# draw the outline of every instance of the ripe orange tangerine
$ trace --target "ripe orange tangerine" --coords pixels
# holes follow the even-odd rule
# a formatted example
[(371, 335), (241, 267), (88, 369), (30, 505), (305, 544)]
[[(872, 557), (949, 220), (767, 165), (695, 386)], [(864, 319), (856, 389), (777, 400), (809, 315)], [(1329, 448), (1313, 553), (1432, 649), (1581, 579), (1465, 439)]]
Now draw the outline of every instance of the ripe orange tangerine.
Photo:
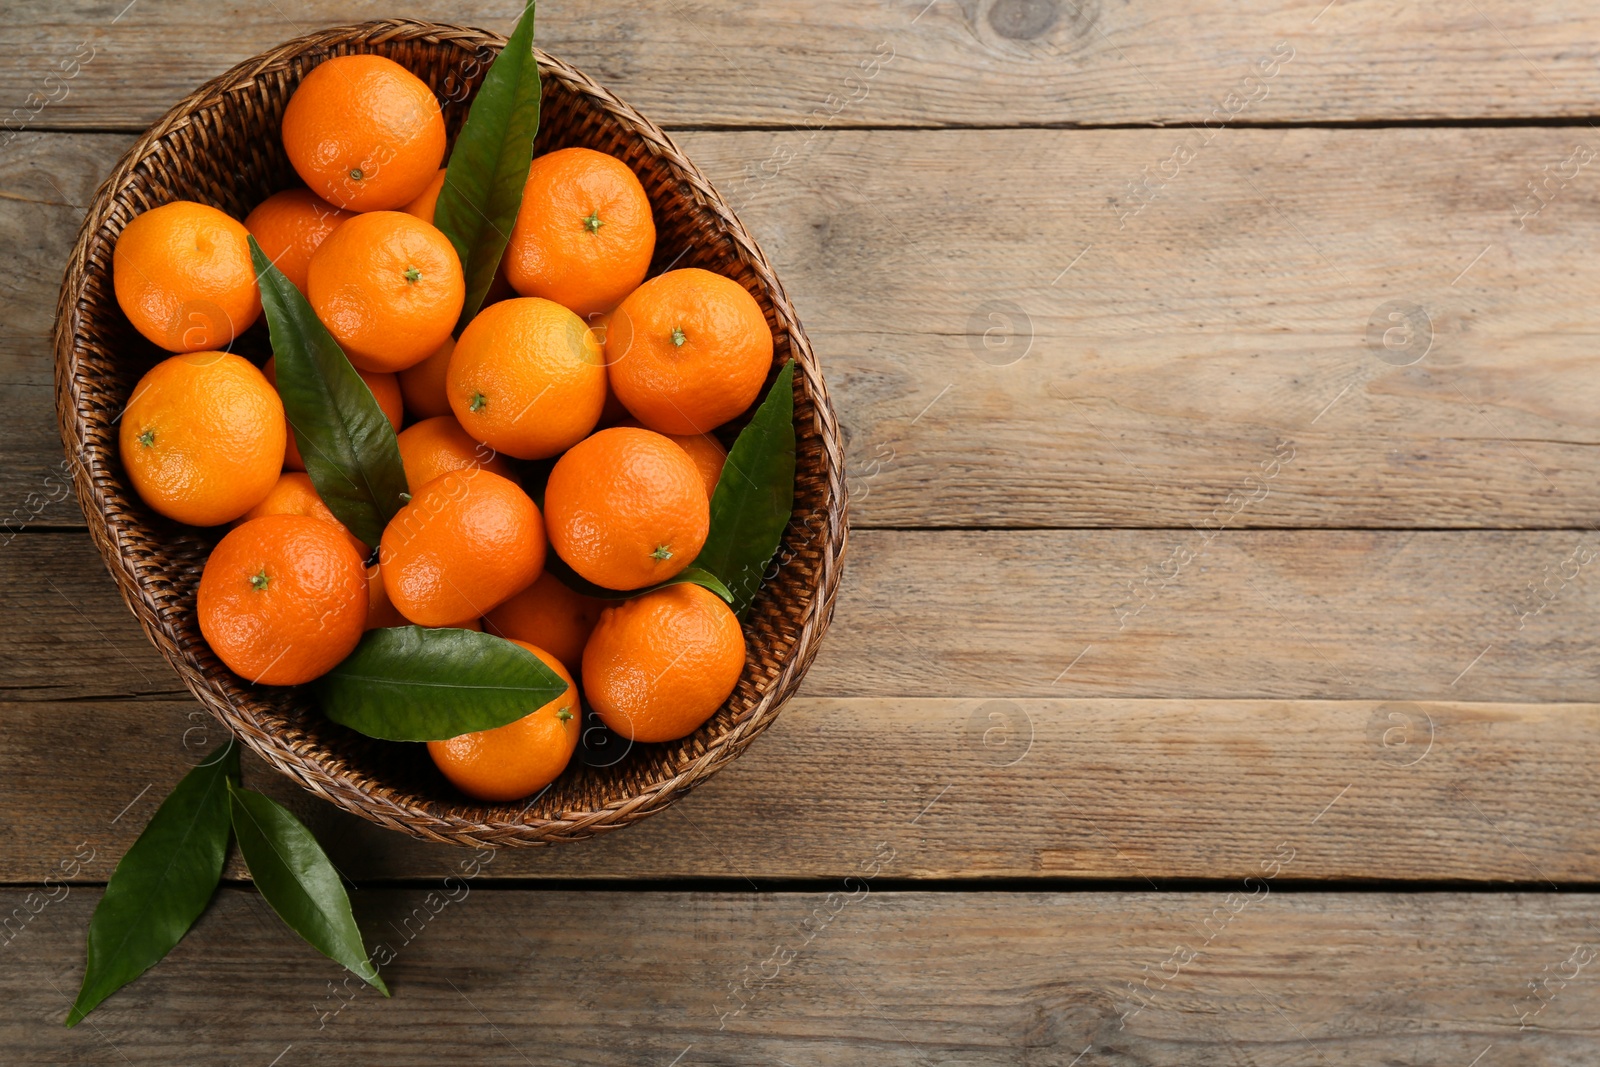
[(456, 341), (451, 337), (422, 361), (402, 371), (398, 375), (406, 412), (418, 419), (423, 419), (452, 414), (446, 389), (448, 367)]
[(338, 227), (313, 253), (307, 276), (306, 299), (356, 367), (372, 371), (395, 372), (417, 364), (434, 352), (450, 337), (464, 303), (465, 287), (460, 261), (451, 242), (439, 230), (401, 211), (380, 211), (359, 215)]
[(358, 212), (397, 209), (417, 198), (434, 177), (443, 159), (447, 135), (437, 98), (426, 84), (395, 61), (368, 53), (329, 58), (306, 74), (288, 102), (281, 124), (284, 147), (295, 170), (315, 193), (337, 206)]
[(408, 622), (393, 605), (389, 598), (383, 582), (380, 564), (374, 563), (367, 567), (368, 593), (368, 611), (363, 629), (389, 628), (407, 625)]
[(727, 451), (716, 438), (707, 433), (687, 435), (665, 435), (686, 452), (694, 463), (702, 479), (708, 499), (713, 496), (727, 460)]
[(745, 642), (737, 619), (722, 598), (700, 586), (682, 583), (648, 593), (604, 610), (585, 648), (582, 673), (584, 689), (590, 705), (608, 727), (625, 738), (646, 742), (670, 741), (686, 736), (702, 725), (731, 694), (744, 668)]
[(440, 770), (461, 791), (480, 800), (505, 802), (528, 796), (554, 781), (568, 764), (579, 740), (580, 710), (575, 683), (559, 660), (544, 650), (521, 640), (513, 642), (536, 656), (566, 683), (565, 692), (522, 718), (501, 727), (428, 743), (429, 753)]
[(354, 213), (337, 208), (318, 197), (308, 189), (299, 188), (282, 191), (269, 197), (249, 213), (244, 222), (245, 227), (256, 239), (266, 257), (304, 294), (311, 256), (329, 234), (346, 220), (354, 217)]
[(772, 334), (757, 302), (737, 281), (697, 268), (686, 268), (667, 272), (644, 283), (627, 297), (609, 318), (605, 347), (610, 385), (624, 406), (646, 427), (667, 434), (700, 434), (709, 432), (743, 412), (758, 397), (772, 364)]
[(547, 650), (558, 659), (574, 674), (580, 673), (583, 649), (607, 602), (575, 592), (547, 571), (536, 581), (484, 616), (485, 630), (509, 639), (527, 642)]
[(656, 232), (648, 197), (634, 172), (618, 158), (586, 148), (576, 147), (550, 152), (533, 160), (504, 258), (505, 273), (513, 288), (524, 296), (548, 297), (584, 317), (613, 308), (643, 281), (654, 251)]
[(360, 641), (368, 611), (367, 581), (362, 560), (344, 533), (327, 521), (303, 515), (281, 514), (254, 519), (230, 531), (213, 550), (202, 573), (196, 601), (200, 629), (210, 647), (229, 668), (251, 683), (271, 685), (299, 685), (322, 675), (346, 657)]
[(523, 459), (549, 458), (571, 448), (593, 430), (604, 404), (606, 381), (600, 346), (581, 318), (555, 302), (539, 298), (514, 298), (484, 308), (459, 336), (449, 364), (446, 389), (450, 405), (460, 424), (473, 437), (508, 455)]
[(245, 226), (216, 208), (189, 201), (175, 201), (142, 213), (129, 222), (117, 240), (113, 255), (113, 289), (119, 305), (135, 328), (149, 340), (172, 353), (225, 349), (258, 318), (261, 305)]
[(333, 524), (347, 537), (363, 560), (370, 554), (369, 548), (351, 533), (337, 518), (318, 494), (309, 476), (301, 471), (285, 471), (264, 499), (249, 510), (239, 521), (244, 522), (268, 515), (293, 514), (308, 516)]
[(282, 402), (260, 371), (240, 356), (220, 352), (200, 352), (173, 356), (154, 366), (136, 385), (119, 423), (119, 452), (134, 489), (149, 506), (171, 519), (200, 526), (216, 525), (237, 519), (267, 496), (278, 480), (286, 432)]
[(515, 472), (508, 461), (488, 446), (471, 438), (451, 414), (416, 422), (398, 435), (398, 443), (408, 484), (415, 487), (424, 485), (448, 471), (473, 467), (478, 467), (515, 481)]
[(544, 494), (550, 545), (584, 579), (611, 590), (640, 589), (675, 576), (691, 563), (703, 546), (709, 530), (709, 505), (700, 473), (684, 450), (658, 433), (629, 427), (616, 427), (600, 431), (571, 448), (554, 464)]
[(422, 626), (451, 626), (467, 619), (476, 619), (534, 581), (543, 570), (546, 549), (543, 519), (536, 505), (516, 483), (479, 467), (450, 471), (420, 487), (412, 486), (413, 497), (385, 527), (379, 557), (386, 589), (393, 604), (409, 620)]
[(424, 189), (415, 199), (403, 206), (401, 210), (431, 225), (434, 221), (435, 206), (445, 181), (447, 170), (441, 167)]

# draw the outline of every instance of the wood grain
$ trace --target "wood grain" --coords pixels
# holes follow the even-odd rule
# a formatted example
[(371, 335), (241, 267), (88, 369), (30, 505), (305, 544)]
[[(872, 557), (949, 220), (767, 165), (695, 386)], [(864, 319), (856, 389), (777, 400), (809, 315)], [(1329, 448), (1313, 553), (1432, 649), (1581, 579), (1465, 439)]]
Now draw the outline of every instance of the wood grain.
[[(1567, 129), (1226, 130), (1159, 193), (1128, 194), (1127, 183), (1160, 166), (1193, 130), (842, 132), (823, 134), (808, 148), (787, 132), (693, 133), (683, 143), (737, 204), (777, 266), (821, 354), (848, 442), (853, 522), (867, 526), (1071, 527), (1102, 526), (1589, 527), (1600, 468), (1600, 389), (1591, 370), (1600, 269), (1600, 191), (1593, 162), (1518, 227), (1526, 183), (1567, 159), (1579, 134)], [(16, 254), (0, 347), (0, 519), (75, 525), (50, 403), (49, 334), (58, 278), (84, 201), (127, 142), (121, 135), (24, 135), (0, 159), (0, 234)], [(1394, 304), (1423, 309), (1412, 347), (1384, 348), (1408, 335), (1381, 310)], [(796, 152), (775, 178), (746, 181), (777, 148)]]
[[(1527, 6), (1507, 0), (1447, 0), (1400, 10), (1348, 3), (1287, 4), (1277, 0), (1164, 0), (1138, 5), (1062, 0), (899, 0), (876, 4), (809, 4), (786, 0), (731, 6), (698, 0), (606, 1), (540, 8), (539, 45), (586, 70), (653, 118), (669, 125), (965, 125), (1349, 121), (1586, 116), (1600, 86), (1596, 65), (1600, 12), (1575, 0)], [(275, 0), (271, 4), (224, 6), (193, 0), (21, 1), (8, 5), (7, 36), (0, 44), (0, 106), (21, 118), (53, 126), (142, 128), (203, 81), (253, 54), (317, 27), (394, 16), (396, 5), (366, 0)], [(405, 6), (406, 16), (509, 30), (521, 3), (437, 1)], [(62, 59), (90, 56), (75, 79), (59, 82)]]
[[(1107, 697), (1546, 701), (1585, 701), (1595, 696), (1600, 675), (1590, 636), (1600, 630), (1600, 590), (1593, 581), (1600, 535), (1566, 532), (1230, 531), (1205, 542), (1193, 531), (868, 531), (854, 534), (834, 621), (802, 690), (810, 696), (1017, 698)], [(6, 626), (9, 655), (0, 659), (0, 690), (10, 699), (86, 699), (171, 694), (177, 679), (136, 626), (85, 535), (74, 533), (23, 533), (0, 551), (0, 625)]]
[[(685, 801), (627, 831), (567, 847), (501, 852), (484, 875), (491, 879), (800, 879), (845, 877), (880, 841), (893, 844), (895, 878), (996, 879), (1095, 878), (1162, 886), (1170, 879), (1244, 879), (1278, 861), (1282, 878), (1508, 881), (1532, 885), (1600, 881), (1600, 852), (1590, 826), (1600, 792), (1600, 705), (1519, 705), (1358, 701), (1330, 702), (801, 698), (748, 753)], [(102, 882), (179, 777), (221, 740), (220, 729), (195, 702), (0, 703), (0, 883), (41, 882), (80, 847), (96, 859), (70, 874), (79, 882)], [(361, 882), (442, 878), (467, 852), (415, 841), (336, 811), (249, 757), (245, 782), (284, 802), (312, 827), (343, 872)]]
[[(0, 977), (0, 1041), (19, 1062), (166, 1064), (181, 1062), (576, 1064), (1040, 1065), (1306, 1063), (1591, 1064), (1600, 990), (1593, 973), (1598, 906), (1592, 894), (1291, 894), (1262, 881), (1249, 893), (972, 894), (887, 892), (858, 877), (831, 894), (495, 892), (459, 880), (442, 887), (358, 893), (356, 909), (395, 996), (385, 1001), (293, 937), (253, 893), (227, 889), (170, 957), (70, 1032), (60, 1024), (81, 972), (82, 933), (97, 893), (81, 888), (46, 906), (11, 943)], [(5, 910), (23, 905), (23, 891), (0, 892)]]

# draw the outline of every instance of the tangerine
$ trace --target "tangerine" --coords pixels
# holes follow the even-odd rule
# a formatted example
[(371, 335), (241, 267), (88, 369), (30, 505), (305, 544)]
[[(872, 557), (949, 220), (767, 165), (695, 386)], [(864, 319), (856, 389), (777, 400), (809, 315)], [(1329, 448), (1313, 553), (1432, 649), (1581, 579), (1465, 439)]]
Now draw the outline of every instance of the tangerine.
[(219, 352), (200, 352), (173, 356), (156, 365), (137, 382), (122, 416), (119, 431), (120, 455), (134, 489), (155, 511), (178, 521), (202, 527), (235, 520), (264, 499), (278, 481), (286, 433), (283, 407), (275, 391), (256, 367), (237, 355)]
[(736, 616), (720, 597), (699, 585), (681, 583), (651, 592), (604, 610), (583, 652), (582, 684), (590, 705), (609, 728), (630, 741), (666, 742), (686, 736), (703, 724), (732, 693), (744, 668), (745, 641)]
[(450, 471), (413, 490), (413, 497), (389, 523), (381, 540), (380, 559), (386, 589), (395, 607), (411, 622), (425, 626), (451, 626), (480, 616), (531, 583), (542, 573), (546, 552), (544, 526), (538, 507), (516, 483), (479, 467)]
[(408, 485), (422, 486), (450, 470), (478, 467), (515, 481), (516, 475), (509, 462), (489, 447), (471, 438), (452, 415), (444, 415), (414, 423), (398, 435), (399, 448)]
[(113, 289), (119, 305), (138, 333), (170, 352), (191, 352), (226, 348), (258, 318), (261, 304), (245, 226), (216, 208), (189, 201), (176, 201), (143, 212), (128, 223), (117, 240), (113, 255)]
[(408, 624), (406, 620), (393, 605), (389, 598), (383, 581), (380, 564), (374, 563), (367, 567), (368, 593), (368, 611), (364, 626), (365, 630), (403, 626)]
[(440, 168), (420, 194), (400, 209), (431, 225), (434, 221), (435, 207), (446, 177), (446, 168)]
[(363, 560), (370, 554), (370, 549), (344, 526), (319, 495), (308, 474), (301, 471), (285, 471), (264, 499), (245, 513), (239, 521), (244, 522), (268, 515), (281, 514), (294, 514), (313, 517), (337, 526), (347, 537)]
[(306, 515), (279, 514), (253, 519), (230, 531), (213, 550), (202, 573), (196, 604), (201, 632), (214, 652), (232, 671), (254, 684), (293, 685), (311, 681), (330, 670), (354, 650), (361, 637), (368, 612), (367, 580), (362, 560), (345, 535), (326, 521)]
[(643, 281), (653, 255), (656, 233), (649, 199), (630, 166), (615, 157), (587, 148), (575, 147), (553, 151), (533, 160), (524, 189), (521, 205), (506, 248), (504, 266), (510, 284), (520, 295), (550, 298), (582, 316), (610, 310)]
[(667, 272), (643, 284), (626, 298), (609, 319), (605, 349), (610, 385), (624, 406), (646, 427), (667, 434), (704, 434), (744, 412), (760, 393), (772, 363), (773, 337), (758, 303), (742, 286), (730, 279), (698, 268), (686, 268)]
[(700, 473), (684, 449), (658, 433), (629, 427), (615, 427), (598, 432), (571, 448), (555, 463), (546, 485), (545, 504), (550, 543), (559, 556), (584, 579), (611, 590), (641, 589), (677, 575), (697, 556), (709, 532), (709, 505)]
[(306, 295), (316, 314), (358, 369), (393, 373), (418, 363), (436, 351), (451, 334), (464, 304), (465, 284), (457, 252), (443, 233), (410, 215), (396, 211), (376, 211), (355, 217), (337, 228), (312, 255), (307, 277)]
[(665, 435), (686, 452), (694, 463), (702, 479), (709, 500), (714, 494), (727, 460), (727, 451), (716, 438), (709, 434), (670, 435)]
[(530, 643), (547, 650), (558, 659), (574, 674), (580, 673), (583, 649), (606, 603), (602, 600), (575, 592), (548, 571), (533, 583), (485, 615), (484, 622), (486, 631), (511, 639)]
[(528, 796), (554, 781), (567, 766), (578, 743), (580, 727), (580, 708), (573, 679), (557, 658), (530, 643), (515, 639), (514, 643), (535, 655), (567, 684), (563, 693), (522, 718), (493, 729), (428, 743), (429, 753), (442, 773), (462, 792), (484, 801), (509, 801)]
[(310, 257), (330, 233), (355, 213), (336, 208), (307, 189), (298, 188), (282, 191), (269, 197), (249, 213), (244, 222), (245, 229), (255, 237), (266, 257), (304, 294)]
[(398, 373), (406, 411), (416, 418), (423, 419), (452, 414), (446, 391), (447, 372), (455, 344), (454, 338), (450, 337), (443, 342), (440, 347), (420, 362)]
[(339, 207), (360, 212), (395, 209), (414, 201), (434, 178), (445, 155), (446, 132), (438, 100), (426, 84), (399, 64), (381, 56), (362, 54), (329, 58), (308, 73), (292, 95), (282, 118), (282, 138), (286, 152), (297, 173), (316, 194)]
[(484, 308), (460, 334), (450, 361), (446, 391), (456, 418), (471, 436), (508, 455), (523, 459), (539, 459), (557, 455), (578, 443), (593, 430), (604, 404), (606, 381), (600, 346), (580, 317), (555, 302), (540, 298), (514, 298)]

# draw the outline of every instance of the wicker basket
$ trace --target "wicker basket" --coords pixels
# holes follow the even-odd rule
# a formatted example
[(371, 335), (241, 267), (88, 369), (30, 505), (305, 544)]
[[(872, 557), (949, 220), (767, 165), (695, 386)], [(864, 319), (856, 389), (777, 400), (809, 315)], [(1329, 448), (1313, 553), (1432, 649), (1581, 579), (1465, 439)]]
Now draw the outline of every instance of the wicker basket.
[[(761, 250), (695, 166), (661, 130), (579, 71), (540, 52), (544, 96), (537, 152), (577, 144), (614, 154), (632, 165), (650, 197), (659, 231), (652, 274), (671, 266), (699, 266), (733, 277), (757, 297), (775, 334), (774, 368), (793, 358), (798, 445), (795, 513), (769, 580), (745, 622), (748, 653), (744, 672), (730, 700), (687, 739), (602, 755), (586, 744), (562, 778), (531, 802), (487, 806), (455, 793), (419, 746), (373, 741), (333, 724), (297, 689), (255, 688), (225, 669), (197, 630), (195, 595), (203, 564), (221, 532), (179, 526), (152, 513), (130, 489), (118, 458), (116, 421), (136, 380), (164, 355), (134, 332), (116, 304), (111, 285), (111, 254), (120, 231), (140, 212), (179, 198), (209, 203), (240, 219), (269, 193), (298, 184), (280, 143), (279, 125), (286, 102), (305, 72), (329, 56), (369, 51), (398, 61), (436, 89), (452, 136), (462, 123), (471, 93), (505, 38), (478, 29), (392, 20), (315, 32), (241, 64), (188, 96), (144, 134), (120, 160), (91, 205), (64, 278), (54, 339), (58, 416), (89, 530), (132, 612), (196, 697), (262, 758), (313, 793), (368, 819), (428, 840), (487, 846), (521, 846), (575, 840), (630, 824), (663, 808), (738, 755), (774, 718), (809, 666), (830, 617), (847, 533), (841, 442), (820, 371), (787, 297)], [(259, 322), (235, 347), (260, 363), (268, 352)]]

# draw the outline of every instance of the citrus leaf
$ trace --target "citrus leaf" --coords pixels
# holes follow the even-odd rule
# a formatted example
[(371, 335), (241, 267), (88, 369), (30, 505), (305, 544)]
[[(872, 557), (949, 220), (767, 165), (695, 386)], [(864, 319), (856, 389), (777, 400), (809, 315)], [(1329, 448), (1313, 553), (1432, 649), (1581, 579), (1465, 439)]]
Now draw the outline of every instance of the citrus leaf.
[(339, 520), (359, 539), (372, 547), (379, 544), (384, 526), (403, 505), (407, 487), (395, 432), (372, 393), (298, 289), (268, 260), (253, 237), (249, 239), (275, 359), (276, 383), (290, 427), (317, 492)]
[(529, 2), (503, 50), (490, 66), (478, 90), (448, 162), (445, 182), (435, 204), (434, 223), (452, 242), (463, 265), (467, 295), (457, 326), (458, 333), (477, 313), (495, 275), (520, 208), (540, 119), (540, 80), (533, 48), (535, 3)]
[(299, 935), (326, 956), (343, 965), (387, 997), (388, 991), (366, 952), (340, 876), (309, 830), (281, 805), (258, 793), (229, 784), (228, 790), (234, 834), (257, 889), (276, 913)]
[(595, 584), (583, 578), (552, 553), (546, 558), (546, 570), (552, 573), (565, 585), (574, 592), (597, 599), (612, 600), (627, 600), (660, 589), (679, 584), (695, 584), (703, 586), (731, 604), (734, 595), (718, 577), (703, 568), (690, 566), (676, 576), (646, 588), (629, 591), (612, 590)]
[(205, 909), (220, 881), (229, 836), (228, 785), (239, 776), (238, 747), (233, 740), (212, 752), (205, 762), (189, 771), (169, 795), (115, 869), (91, 918), (87, 940), (87, 969), (79, 992), (65, 1024), (72, 1028), (108, 996), (162, 959), (182, 938)]
[(775, 554), (792, 513), (794, 488), (796, 439), (793, 422), (792, 361), (781, 369), (767, 396), (731, 448), (710, 503), (710, 526), (707, 541), (693, 564), (718, 576), (733, 593), (729, 603), (741, 617), (748, 609), (760, 587), (768, 564)]
[(441, 740), (505, 725), (535, 711), (565, 693), (568, 684), (530, 652), (500, 637), (475, 631), (407, 626), (370, 630), (352, 654), (313, 684), (324, 712), (333, 720), (370, 737), (396, 741)]

